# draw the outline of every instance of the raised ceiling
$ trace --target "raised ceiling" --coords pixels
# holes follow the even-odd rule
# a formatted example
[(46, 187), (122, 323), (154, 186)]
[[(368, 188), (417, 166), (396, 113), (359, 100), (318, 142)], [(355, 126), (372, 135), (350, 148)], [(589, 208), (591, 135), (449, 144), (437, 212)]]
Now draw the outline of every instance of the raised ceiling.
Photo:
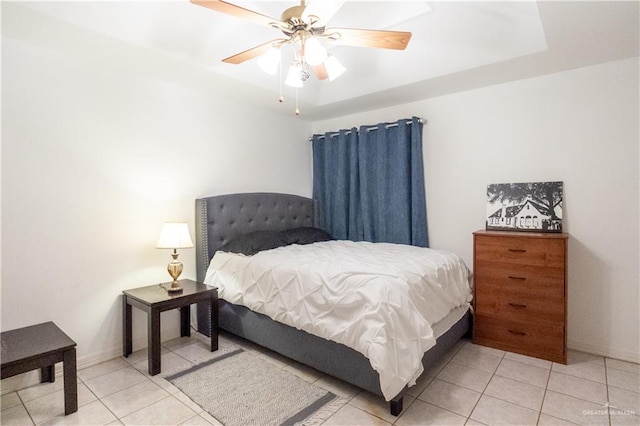
[[(328, 26), (411, 31), (414, 35), (405, 51), (336, 46), (329, 48), (349, 70), (333, 82), (310, 79), (299, 92), (303, 119), (317, 119), (409, 102), (420, 99), (629, 57), (638, 56), (638, 2), (588, 2), (522, 1), (500, 2), (348, 1), (335, 15)], [(278, 104), (279, 77), (264, 74), (253, 60), (239, 65), (223, 64), (221, 59), (282, 35), (277, 30), (260, 26), (192, 4), (187, 0), (175, 1), (127, 2), (116, 1), (94, 2), (37, 2), (3, 3), (3, 35), (29, 39), (33, 42), (49, 43), (53, 33), (67, 32), (92, 53), (91, 40), (100, 40), (101, 47), (109, 39), (146, 51), (145, 55), (125, 55), (131, 66), (170, 63), (177, 69), (190, 68), (202, 80), (210, 79), (212, 85), (224, 86), (228, 94), (286, 114), (292, 113), (295, 90), (284, 86), (285, 105)], [(294, 1), (230, 1), (235, 4), (278, 18), (283, 9), (299, 3)], [(33, 26), (49, 26), (49, 35), (38, 38), (24, 22), (31, 18)], [(150, 56), (161, 56), (162, 60), (150, 60)], [(83, 46), (74, 46), (76, 52), (82, 52)]]

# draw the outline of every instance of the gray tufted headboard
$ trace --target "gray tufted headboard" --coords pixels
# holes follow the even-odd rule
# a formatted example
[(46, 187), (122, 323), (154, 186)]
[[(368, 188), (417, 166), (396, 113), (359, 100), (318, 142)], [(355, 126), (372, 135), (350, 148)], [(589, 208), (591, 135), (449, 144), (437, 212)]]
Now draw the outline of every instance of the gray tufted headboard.
[(281, 230), (304, 226), (314, 226), (314, 212), (313, 201), (309, 198), (290, 194), (270, 193), (240, 193), (214, 196), (196, 199), (196, 248), (197, 278), (201, 283), (204, 278), (210, 261), (217, 249), (235, 237), (249, 232), (261, 230)]

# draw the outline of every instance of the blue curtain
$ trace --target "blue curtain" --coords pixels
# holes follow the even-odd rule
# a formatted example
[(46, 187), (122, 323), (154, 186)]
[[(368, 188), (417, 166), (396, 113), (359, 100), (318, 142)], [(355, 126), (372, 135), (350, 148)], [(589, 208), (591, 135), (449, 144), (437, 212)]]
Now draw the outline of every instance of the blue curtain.
[(422, 149), (422, 123), (415, 117), (410, 120), (400, 120), (396, 123), (381, 123), (375, 126), (368, 126), (313, 136), (313, 197), (315, 201), (318, 224), (339, 239), (348, 239), (356, 241), (391, 242), (428, 247), (428, 242)]

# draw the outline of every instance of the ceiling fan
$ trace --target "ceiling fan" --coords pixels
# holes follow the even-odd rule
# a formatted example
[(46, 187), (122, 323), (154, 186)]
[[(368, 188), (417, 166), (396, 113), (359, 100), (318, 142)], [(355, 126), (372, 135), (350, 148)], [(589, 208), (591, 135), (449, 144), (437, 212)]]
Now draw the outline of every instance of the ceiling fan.
[[(318, 40), (327, 40), (335, 44), (351, 46), (402, 50), (406, 48), (411, 38), (411, 32), (340, 28), (326, 28), (327, 23), (346, 1), (342, 0), (301, 0), (300, 5), (287, 8), (278, 19), (220, 0), (189, 0), (194, 4), (198, 5), (261, 25), (272, 27), (281, 31), (287, 37), (269, 41), (224, 59), (224, 63), (239, 64), (256, 57), (268, 57), (270, 52), (279, 50), (286, 45), (297, 45), (295, 62), (297, 77), (285, 84), (301, 87), (301, 83), (309, 77), (308, 65), (319, 80), (323, 80), (328, 78), (332, 81), (337, 71), (340, 75), (345, 69), (338, 62), (336, 71), (335, 57), (328, 55)], [(269, 68), (275, 74), (272, 60)]]

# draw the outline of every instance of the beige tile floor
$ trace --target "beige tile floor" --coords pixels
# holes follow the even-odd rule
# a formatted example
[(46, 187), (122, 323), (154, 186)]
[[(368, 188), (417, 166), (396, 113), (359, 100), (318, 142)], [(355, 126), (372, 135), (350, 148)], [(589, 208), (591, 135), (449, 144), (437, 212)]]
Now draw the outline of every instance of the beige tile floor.
[[(570, 350), (568, 366), (475, 345), (466, 340), (460, 342), (409, 391), (405, 398), (405, 409), (399, 418), (388, 414), (388, 406), (381, 398), (334, 379), (230, 335), (221, 335), (221, 350), (235, 344), (347, 399), (348, 403), (326, 421), (325, 425), (552, 425), (640, 425), (640, 365)], [(220, 425), (217, 421), (159, 375), (150, 378), (147, 373), (146, 350), (136, 352), (127, 358), (119, 358), (78, 371), (78, 388), (79, 411), (64, 417), (62, 381), (19, 389), (24, 379), (19, 376), (2, 380), (1, 425), (39, 425), (66, 424), (89, 425)], [(193, 337), (176, 339), (162, 344), (162, 376), (181, 370), (210, 356), (205, 338), (194, 332)]]

